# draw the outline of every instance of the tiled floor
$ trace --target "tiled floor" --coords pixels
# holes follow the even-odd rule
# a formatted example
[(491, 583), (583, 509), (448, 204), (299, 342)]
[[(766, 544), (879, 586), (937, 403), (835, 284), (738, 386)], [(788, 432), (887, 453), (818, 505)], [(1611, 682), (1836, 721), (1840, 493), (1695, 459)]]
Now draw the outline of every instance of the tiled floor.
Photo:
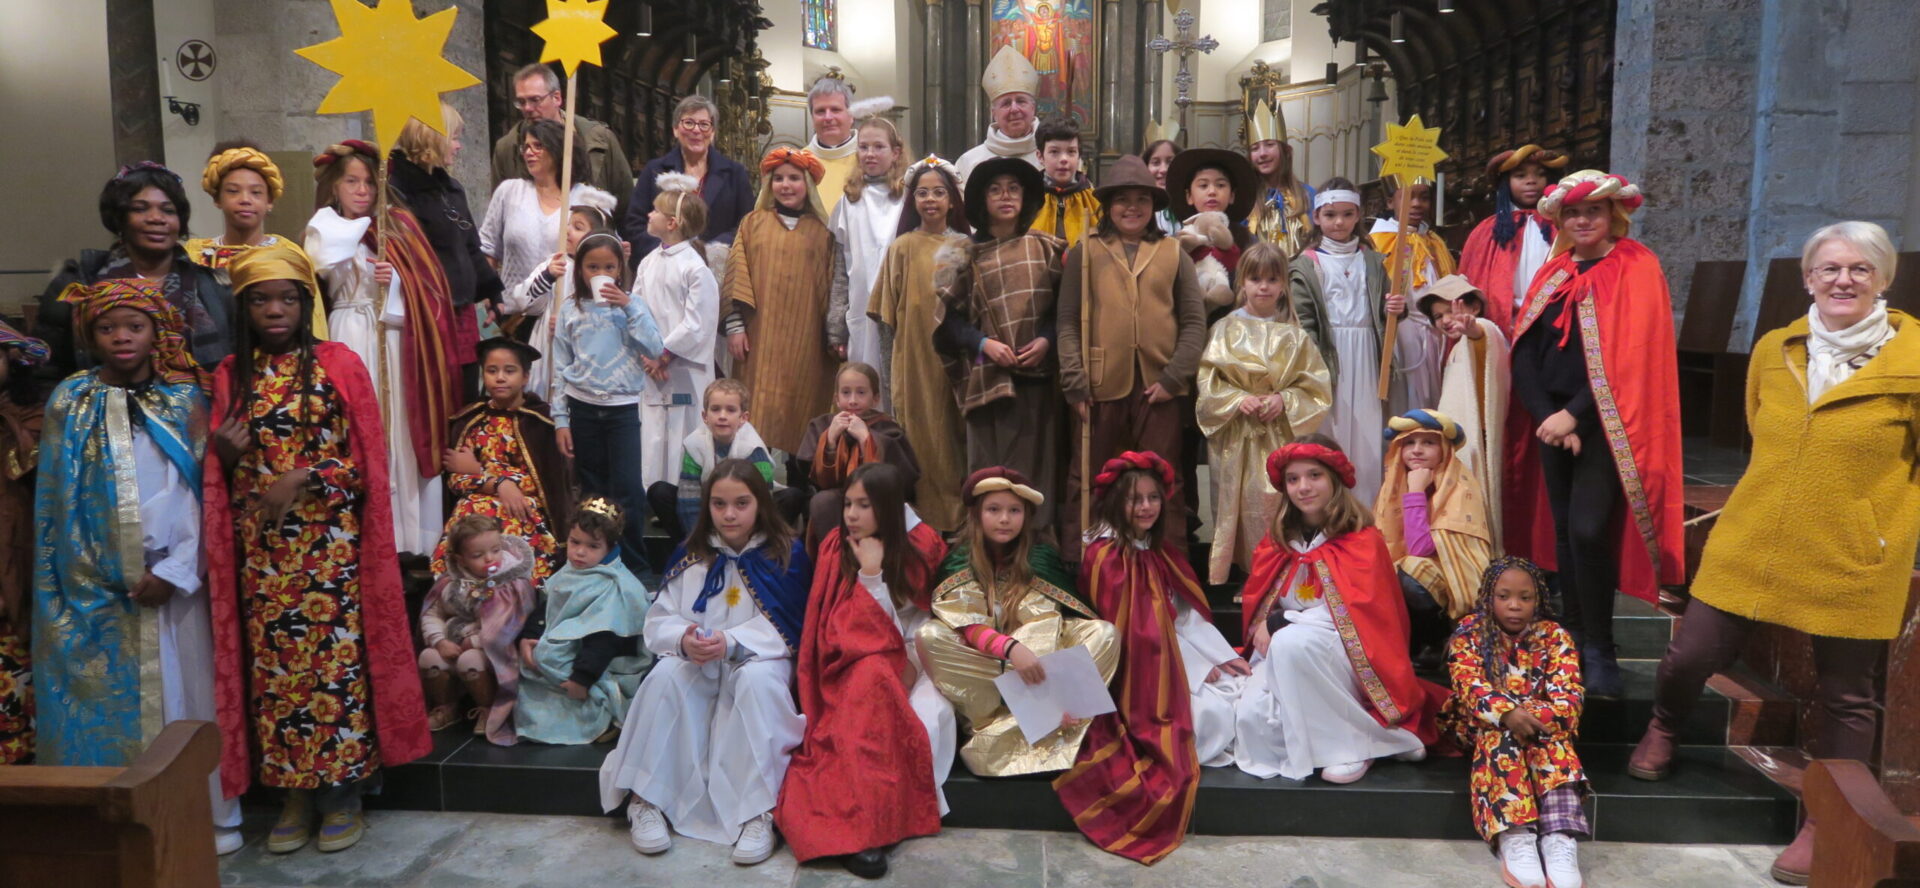
[[(249, 847), (222, 862), (222, 885), (251, 887), (358, 886), (403, 888), (588, 888), (592, 886), (818, 886), (866, 884), (830, 862), (799, 866), (784, 849), (759, 867), (737, 867), (728, 860), (729, 849), (685, 839), (659, 857), (643, 857), (630, 849), (623, 824), (607, 818), (517, 816), (376, 811), (368, 837), (353, 850), (327, 856), (310, 849), (284, 856), (266, 854), (261, 844), (270, 812), (249, 819)], [(1460, 888), (1501, 883), (1485, 845), (1468, 841), (1191, 837), (1182, 849), (1150, 869), (1101, 852), (1076, 834), (951, 829), (939, 836), (907, 842), (894, 852), (889, 884), (949, 888), (1042, 888), (1046, 886), (1264, 886), (1292, 888)], [(1773, 884), (1765, 873), (1776, 849), (1763, 846), (1665, 845), (1594, 843), (1582, 846), (1588, 883), (1604, 886), (1754, 888)]]

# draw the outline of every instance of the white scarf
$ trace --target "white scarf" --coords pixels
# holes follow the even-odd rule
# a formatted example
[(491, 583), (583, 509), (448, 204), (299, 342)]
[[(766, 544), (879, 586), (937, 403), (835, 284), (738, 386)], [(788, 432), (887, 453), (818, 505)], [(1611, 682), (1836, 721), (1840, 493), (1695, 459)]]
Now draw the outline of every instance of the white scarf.
[(1329, 238), (1323, 238), (1318, 247), (1321, 252), (1337, 255), (1349, 255), (1358, 252), (1362, 240), (1356, 236), (1345, 242), (1335, 241)]
[(1883, 300), (1876, 300), (1875, 308), (1865, 318), (1846, 329), (1836, 332), (1828, 331), (1816, 307), (1810, 307), (1808, 316), (1810, 335), (1808, 350), (1807, 387), (1810, 405), (1829, 390), (1849, 378), (1870, 360), (1895, 333), (1888, 320), (1888, 313)]
[(984, 143), (992, 154), (1003, 157), (1025, 157), (1035, 154), (1037, 150), (1033, 131), (1024, 137), (1017, 139), (1006, 136), (995, 126), (990, 125)]

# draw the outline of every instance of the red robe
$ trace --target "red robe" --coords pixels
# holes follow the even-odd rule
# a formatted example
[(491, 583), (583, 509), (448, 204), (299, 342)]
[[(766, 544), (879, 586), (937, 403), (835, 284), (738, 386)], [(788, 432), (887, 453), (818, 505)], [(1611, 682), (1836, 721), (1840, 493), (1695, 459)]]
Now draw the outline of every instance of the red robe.
[[(850, 854), (940, 832), (940, 816), (929, 737), (908, 701), (912, 666), (905, 640), (888, 612), (842, 566), (842, 529), (834, 528), (821, 543), (803, 625), (797, 662), (798, 698), (807, 723), (802, 743), (792, 753), (773, 817), (798, 861)], [(937, 530), (922, 523), (908, 534), (913, 550), (906, 559), (905, 572), (915, 606), (929, 611), (934, 576), (946, 550)]]
[(1197, 758), (1187, 677), (1174, 627), (1177, 598), (1205, 614), (1211, 611), (1190, 562), (1165, 541), (1145, 551), (1110, 536), (1088, 545), (1081, 566), (1079, 585), (1092, 599), (1102, 618), (1115, 623), (1120, 643), (1118, 711), (1094, 719), (1073, 767), (1054, 781), (1054, 787), (1080, 830), (1102, 849), (1150, 866), (1180, 846), (1188, 829), (1201, 769)]
[[(1522, 317), (1515, 322), (1515, 343), (1554, 298), (1575, 300), (1561, 315), (1583, 342), (1590, 385), (1626, 499), (1618, 541), (1619, 584), (1622, 591), (1652, 602), (1660, 586), (1684, 583), (1683, 475), (1675, 338), (1668, 285), (1655, 253), (1633, 239), (1621, 238), (1607, 257), (1580, 275), (1570, 250), (1550, 259), (1537, 274)], [(1509, 407), (1503, 493), (1506, 549), (1549, 570), (1557, 569), (1554, 532), (1536, 447), (1538, 423), (1515, 395)]]
[[(350, 446), (364, 474), (367, 493), (363, 500), (358, 546), (361, 608), (376, 735), (382, 767), (394, 767), (424, 756), (432, 747), (393, 535), (389, 473), (379, 408), (368, 371), (347, 345), (324, 341), (315, 344), (314, 358), (337, 390), (349, 414)], [(252, 779), (251, 732), (248, 727), (245, 649), (239, 600), (236, 542), (232, 533), (211, 532), (204, 535), (214, 643), (217, 717), (222, 736), (221, 774), (224, 794), (231, 799), (245, 792)], [(204, 527), (232, 529), (237, 524), (229, 499), (227, 472), (216, 450), (209, 448), (203, 475)], [(212, 416), (223, 417), (231, 410), (234, 355), (221, 362), (213, 377)]]
[(430, 478), (440, 474), (449, 420), (459, 405), (459, 365), (474, 362), (472, 353), (455, 354), (457, 332), (449, 286), (441, 265), (413, 214), (403, 209), (390, 214), (394, 229), (386, 232), (384, 253), (373, 241), (374, 229), (368, 229), (369, 246), (397, 269), (405, 315), (402, 337), (405, 371), (402, 375), (412, 444), (420, 476)]
[[(1526, 226), (1539, 224), (1539, 218), (1533, 210), (1515, 209), (1514, 213), (1519, 214), (1518, 224), (1522, 227), (1504, 248), (1494, 241), (1493, 229), (1498, 216), (1490, 216), (1479, 223), (1471, 233), (1461, 253), (1457, 271), (1482, 291), (1485, 317), (1494, 322), (1511, 342), (1514, 317), (1512, 293)], [(1553, 241), (1556, 231), (1549, 225), (1547, 236), (1549, 244)]]
[(1309, 565), (1340, 635), (1373, 717), (1383, 726), (1405, 728), (1431, 747), (1439, 741), (1435, 716), (1450, 694), (1448, 689), (1416, 677), (1409, 656), (1409, 620), (1397, 573), (1380, 530), (1371, 526), (1332, 539), (1303, 554), (1267, 535), (1256, 549), (1242, 599), (1245, 638), (1252, 639), (1256, 623), (1262, 623), (1285, 590), (1279, 587), (1301, 562)]

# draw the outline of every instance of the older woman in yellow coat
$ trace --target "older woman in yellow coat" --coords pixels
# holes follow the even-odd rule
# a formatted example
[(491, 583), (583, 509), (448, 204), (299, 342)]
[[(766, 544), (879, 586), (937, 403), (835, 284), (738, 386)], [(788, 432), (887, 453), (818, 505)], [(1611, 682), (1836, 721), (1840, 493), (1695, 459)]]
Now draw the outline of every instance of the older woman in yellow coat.
[[(1710, 675), (1731, 666), (1755, 627), (1769, 623), (1810, 634), (1817, 676), (1815, 703), (1821, 711), (1814, 755), (1866, 761), (1874, 748), (1880, 702), (1874, 676), (1887, 642), (1901, 632), (1920, 523), (1920, 320), (1886, 308), (1880, 296), (1894, 277), (1896, 254), (1884, 230), (1868, 222), (1843, 222), (1815, 231), (1803, 249), (1802, 269), (1813, 303), (1807, 317), (1764, 336), (1752, 351), (1745, 408), (1754, 443), (1751, 461), (1708, 541), (1692, 591), (1693, 600), (1659, 667), (1653, 720), (1629, 762), (1631, 775), (1652, 781), (1665, 777), (1673, 760), (1675, 737)], [(1811, 867), (1813, 823), (1810, 819), (1772, 866), (1775, 879), (1804, 885)]]

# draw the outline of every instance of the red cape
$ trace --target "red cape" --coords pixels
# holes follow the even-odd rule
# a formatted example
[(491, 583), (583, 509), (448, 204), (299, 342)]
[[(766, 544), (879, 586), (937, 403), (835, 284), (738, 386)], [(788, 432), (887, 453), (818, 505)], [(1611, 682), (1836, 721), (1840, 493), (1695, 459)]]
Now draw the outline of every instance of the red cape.
[[(807, 723), (802, 743), (792, 753), (773, 817), (798, 861), (886, 847), (907, 838), (939, 833), (939, 801), (933, 781), (932, 751), (926, 730), (909, 703), (910, 662), (906, 643), (892, 618), (841, 564), (842, 529), (834, 528), (821, 543), (803, 625), (797, 664), (798, 698)], [(906, 560), (907, 577), (916, 604), (925, 609), (945, 547), (937, 531), (923, 522), (908, 534), (913, 551)]]
[[(359, 587), (376, 737), (382, 767), (395, 767), (425, 755), (432, 747), (394, 541), (386, 449), (377, 402), (368, 371), (350, 348), (332, 341), (315, 343), (315, 359), (340, 394), (349, 419), (350, 444), (364, 479), (359, 546)], [(221, 775), (224, 795), (236, 798), (248, 788), (252, 778), (251, 733), (247, 711), (247, 665), (239, 605), (237, 545), (231, 529), (237, 525), (229, 500), (227, 473), (216, 450), (208, 448), (203, 485), (204, 527), (229, 530), (204, 535), (215, 655), (217, 719), (222, 735)], [(234, 355), (221, 362), (213, 377), (212, 417), (224, 417), (231, 408)]]
[[(1669, 291), (1656, 254), (1635, 240), (1621, 238), (1611, 253), (1583, 274), (1578, 274), (1571, 251), (1551, 258), (1537, 274), (1522, 317), (1515, 322), (1515, 343), (1553, 298), (1571, 298), (1578, 318), (1568, 318), (1576, 335), (1583, 336), (1589, 380), (1626, 499), (1618, 541), (1619, 589), (1647, 601), (1656, 600), (1659, 586), (1684, 583), (1683, 466), (1674, 329)], [(1515, 395), (1510, 404), (1506, 434), (1506, 474), (1503, 487), (1505, 544), (1509, 553), (1528, 558), (1548, 570), (1557, 570), (1553, 522), (1541, 518), (1550, 515), (1534, 434), (1539, 422)]]
[(1409, 619), (1395, 567), (1379, 529), (1369, 526), (1329, 541), (1303, 554), (1267, 535), (1255, 550), (1242, 601), (1245, 638), (1252, 639), (1255, 621), (1263, 621), (1282, 592), (1279, 585), (1301, 562), (1312, 566), (1374, 718), (1383, 726), (1405, 728), (1431, 747), (1439, 741), (1435, 715), (1450, 693), (1445, 687), (1415, 677), (1409, 654)]
[(459, 404), (458, 366), (475, 361), (473, 354), (455, 354), (455, 311), (443, 269), (413, 214), (402, 208), (391, 213), (395, 229), (388, 232), (382, 257), (397, 268), (405, 316), (401, 335), (406, 367), (402, 376), (415, 457), (421, 477), (432, 478), (440, 473), (442, 455), (447, 446), (448, 421)]
[(1123, 541), (1108, 537), (1088, 545), (1081, 565), (1080, 588), (1091, 596), (1102, 617), (1116, 624), (1120, 646), (1118, 711), (1094, 719), (1073, 767), (1054, 781), (1054, 787), (1080, 830), (1102, 849), (1150, 866), (1180, 846), (1188, 829), (1200, 775), (1187, 678), (1175, 630), (1176, 598), (1206, 614), (1212, 612), (1190, 563), (1165, 541), (1144, 552)]
[[(1505, 247), (1499, 246), (1492, 235), (1497, 216), (1489, 216), (1478, 224), (1471, 233), (1460, 255), (1458, 271), (1483, 293), (1486, 318), (1493, 321), (1511, 341), (1514, 318), (1511, 296), (1525, 230), (1519, 231)], [(1516, 209), (1521, 226), (1538, 224), (1538, 215), (1532, 211)], [(1554, 230), (1550, 225), (1548, 236), (1549, 243), (1554, 239)]]

